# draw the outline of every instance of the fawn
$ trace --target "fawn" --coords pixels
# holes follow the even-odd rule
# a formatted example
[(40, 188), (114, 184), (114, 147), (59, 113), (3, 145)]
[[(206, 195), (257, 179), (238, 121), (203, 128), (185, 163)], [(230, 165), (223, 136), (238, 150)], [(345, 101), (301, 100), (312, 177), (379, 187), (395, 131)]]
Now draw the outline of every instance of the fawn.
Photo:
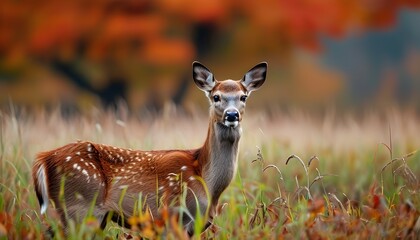
[(217, 81), (210, 70), (198, 62), (193, 62), (193, 79), (198, 88), (204, 91), (210, 102), (210, 118), (207, 137), (202, 147), (190, 150), (139, 151), (108, 146), (90, 142), (77, 142), (46, 152), (39, 153), (34, 163), (32, 173), (36, 194), (41, 207), (41, 214), (45, 214), (50, 200), (54, 203), (65, 228), (69, 219), (80, 222), (93, 207), (91, 214), (101, 222), (101, 228), (105, 227), (108, 213), (114, 213), (111, 219), (129, 228), (128, 218), (135, 213), (140, 194), (145, 201), (144, 211), (148, 210), (154, 219), (160, 219), (159, 208), (161, 204), (171, 203), (168, 208), (175, 214), (179, 213), (180, 195), (184, 192), (186, 211), (180, 214), (183, 226), (190, 236), (194, 233), (194, 220), (198, 213), (205, 217), (207, 223), (202, 232), (211, 224), (220, 195), (229, 185), (235, 174), (237, 166), (238, 146), (242, 131), (241, 124), (247, 98), (251, 92), (258, 89), (266, 79), (267, 63), (263, 62), (250, 69), (241, 80), (231, 80)]

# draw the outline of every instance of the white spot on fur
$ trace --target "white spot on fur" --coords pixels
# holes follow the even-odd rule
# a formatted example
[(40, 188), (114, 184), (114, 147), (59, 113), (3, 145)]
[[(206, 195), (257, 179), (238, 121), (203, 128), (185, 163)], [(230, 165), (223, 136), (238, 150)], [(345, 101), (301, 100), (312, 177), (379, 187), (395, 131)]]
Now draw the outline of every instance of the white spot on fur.
[(96, 170), (96, 167), (93, 163), (89, 162), (89, 165)]
[(76, 152), (76, 155), (79, 156), (80, 156), (81, 153), (80, 152)]
[(183, 171), (187, 170), (187, 165), (186, 167), (185, 165), (181, 167), (182, 172)]
[(70, 161), (72, 157), (71, 156), (67, 156), (66, 158), (66, 162), (69, 162)]

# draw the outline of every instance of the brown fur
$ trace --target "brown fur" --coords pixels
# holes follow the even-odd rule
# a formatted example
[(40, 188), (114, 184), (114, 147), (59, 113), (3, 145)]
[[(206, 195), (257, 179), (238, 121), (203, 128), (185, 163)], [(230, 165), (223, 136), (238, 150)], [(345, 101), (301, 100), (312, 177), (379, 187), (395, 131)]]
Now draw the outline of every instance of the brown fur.
[(226, 92), (234, 92), (243, 91), (245, 94), (247, 90), (246, 89), (241, 83), (240, 85), (240, 81), (236, 81), (232, 82), (224, 82), (222, 85), (221, 82), (216, 83), (215, 88), (214, 86), (213, 92), (217, 91)]

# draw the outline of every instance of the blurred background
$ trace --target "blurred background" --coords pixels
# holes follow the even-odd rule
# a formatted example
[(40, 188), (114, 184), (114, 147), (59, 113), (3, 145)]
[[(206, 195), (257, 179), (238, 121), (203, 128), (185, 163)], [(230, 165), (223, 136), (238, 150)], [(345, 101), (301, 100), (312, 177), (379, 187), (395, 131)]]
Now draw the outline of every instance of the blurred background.
[(296, 108), (315, 110), (330, 108), (342, 109), (385, 108), (396, 105), (420, 110), (420, 1), (416, 0), (217, 0), (67, 0), (63, 1), (45, 0), (1, 0), (0, 5), (0, 109), (8, 108), (10, 103), (32, 110), (61, 107), (64, 114), (82, 113), (94, 108), (114, 109), (122, 105), (138, 116), (159, 113), (168, 106), (189, 113), (197, 109), (207, 109), (207, 101), (192, 82), (191, 61), (198, 60), (212, 70), (217, 79), (240, 79), (246, 71), (261, 61), (267, 61), (269, 65), (267, 82), (250, 102), (251, 108), (261, 108), (274, 112)]

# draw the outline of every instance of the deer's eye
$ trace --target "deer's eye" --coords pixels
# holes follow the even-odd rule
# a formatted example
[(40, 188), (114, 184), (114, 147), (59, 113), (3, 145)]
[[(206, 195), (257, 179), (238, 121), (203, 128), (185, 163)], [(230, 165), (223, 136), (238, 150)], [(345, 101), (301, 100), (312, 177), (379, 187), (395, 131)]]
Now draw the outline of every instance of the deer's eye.
[(220, 100), (220, 96), (218, 95), (214, 95), (213, 98), (214, 102), (219, 102)]
[(240, 101), (245, 102), (247, 98), (247, 95), (243, 95), (240, 97)]

